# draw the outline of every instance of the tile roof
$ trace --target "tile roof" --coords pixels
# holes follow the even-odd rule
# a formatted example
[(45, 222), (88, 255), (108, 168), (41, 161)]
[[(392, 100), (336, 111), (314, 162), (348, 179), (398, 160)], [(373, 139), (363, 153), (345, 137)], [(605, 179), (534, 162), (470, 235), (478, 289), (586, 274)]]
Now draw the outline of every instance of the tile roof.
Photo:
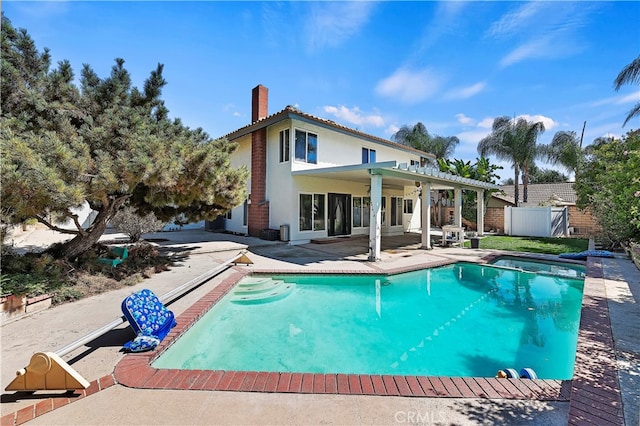
[(285, 119), (294, 118), (312, 122), (321, 126), (335, 129), (335, 130), (377, 143), (405, 151), (413, 153), (420, 156), (435, 159), (434, 155), (414, 148), (356, 130), (337, 123), (333, 121), (305, 113), (292, 106), (288, 105), (282, 110), (268, 116), (260, 119), (248, 125), (227, 134), (224, 137), (230, 140), (234, 140), (251, 133), (261, 128), (267, 127)]
[[(575, 204), (577, 198), (577, 194), (573, 188), (574, 182), (561, 182), (557, 183), (528, 184), (528, 199), (527, 203), (522, 203), (523, 189), (523, 185), (519, 185), (520, 205), (523, 206), (535, 207), (545, 203), (547, 206), (552, 198), (558, 201), (562, 204)], [(511, 200), (515, 200), (514, 185), (505, 185), (500, 187)]]

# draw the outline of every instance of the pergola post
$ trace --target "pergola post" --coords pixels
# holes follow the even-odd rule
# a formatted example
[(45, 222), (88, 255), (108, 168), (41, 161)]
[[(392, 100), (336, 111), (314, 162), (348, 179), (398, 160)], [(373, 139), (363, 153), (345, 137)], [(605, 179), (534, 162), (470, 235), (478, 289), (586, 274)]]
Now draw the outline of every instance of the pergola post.
[(477, 234), (482, 237), (484, 228), (484, 216), (485, 212), (484, 201), (484, 190), (481, 189), (476, 191), (477, 195), (477, 219), (476, 223), (477, 227)]
[(454, 225), (457, 227), (462, 227), (462, 189), (458, 187), (454, 188)]
[(369, 261), (375, 262), (380, 260), (381, 247), (381, 215), (382, 193), (382, 175), (372, 174), (370, 176), (371, 180), (370, 199), (371, 199), (370, 220), (369, 251)]
[(421, 187), (421, 249), (432, 249), (431, 240), (431, 192), (431, 186), (430, 182), (422, 182)]

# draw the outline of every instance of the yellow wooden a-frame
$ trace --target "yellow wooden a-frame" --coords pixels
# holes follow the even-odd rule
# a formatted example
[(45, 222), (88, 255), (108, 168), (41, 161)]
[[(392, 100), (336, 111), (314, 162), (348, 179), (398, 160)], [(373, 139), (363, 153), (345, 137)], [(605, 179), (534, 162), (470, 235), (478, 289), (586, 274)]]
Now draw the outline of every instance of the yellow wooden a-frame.
[(55, 353), (49, 352), (38, 352), (33, 355), (28, 366), (16, 372), (17, 376), (6, 388), (7, 391), (27, 391), (50, 390), (64, 390), (85, 389), (89, 387), (90, 383), (85, 379)]
[(246, 254), (246, 252), (241, 252), (239, 257), (232, 262), (235, 264), (242, 264), (249, 265), (254, 263), (250, 260)]

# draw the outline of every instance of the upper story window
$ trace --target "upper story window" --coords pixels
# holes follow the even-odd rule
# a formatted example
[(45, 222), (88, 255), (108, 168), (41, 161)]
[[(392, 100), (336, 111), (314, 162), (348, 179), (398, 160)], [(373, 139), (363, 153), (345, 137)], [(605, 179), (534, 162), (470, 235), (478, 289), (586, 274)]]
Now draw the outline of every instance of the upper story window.
[(315, 164), (317, 164), (317, 142), (318, 136), (312, 133), (296, 129), (295, 132), (295, 160)]
[(373, 163), (377, 162), (376, 161), (376, 152), (375, 150), (363, 147), (362, 150), (362, 164)]
[(412, 166), (416, 165), (414, 166), (420, 166), (420, 161), (411, 159), (410, 161), (410, 165)]
[(285, 129), (280, 132), (279, 137), (279, 162), (281, 163), (289, 161), (290, 151), (290, 133), (289, 129)]

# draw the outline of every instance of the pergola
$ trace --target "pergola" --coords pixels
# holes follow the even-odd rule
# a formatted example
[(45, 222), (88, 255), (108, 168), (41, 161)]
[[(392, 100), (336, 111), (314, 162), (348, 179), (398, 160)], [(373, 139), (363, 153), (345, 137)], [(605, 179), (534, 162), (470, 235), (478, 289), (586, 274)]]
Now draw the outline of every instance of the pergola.
[[(423, 194), (430, 194), (432, 190), (454, 190), (454, 226), (462, 227), (462, 190), (473, 190), (477, 192), (478, 200), (483, 200), (484, 190), (499, 189), (497, 185), (441, 172), (437, 168), (429, 166), (422, 167), (416, 166), (409, 166), (405, 163), (399, 164), (395, 161), (384, 162), (292, 171), (293, 176), (313, 176), (361, 183), (370, 185), (370, 195), (371, 201), (369, 243), (369, 261), (380, 261), (381, 233), (381, 221), (382, 191), (383, 186), (403, 188), (410, 182), (421, 188)], [(421, 225), (421, 245), (423, 249), (431, 249), (431, 196), (421, 196), (421, 212), (422, 218)], [(477, 227), (479, 235), (482, 235), (484, 224), (484, 203), (477, 202)]]

